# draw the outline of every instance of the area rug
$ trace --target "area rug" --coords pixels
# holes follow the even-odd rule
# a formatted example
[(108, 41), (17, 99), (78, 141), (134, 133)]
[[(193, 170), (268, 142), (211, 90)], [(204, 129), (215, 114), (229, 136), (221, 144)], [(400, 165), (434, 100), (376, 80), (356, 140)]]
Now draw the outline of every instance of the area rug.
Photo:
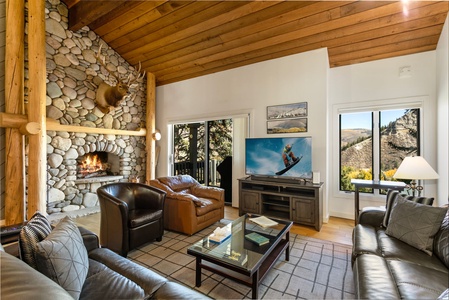
[[(259, 286), (259, 299), (351, 299), (355, 298), (354, 292), (353, 277), (351, 266), (351, 246), (345, 245), (294, 234), (290, 234), (290, 241), (291, 249), (289, 262), (285, 261), (285, 255), (281, 256)], [(128, 254), (128, 258), (145, 267), (153, 270), (172, 281), (176, 281), (199, 291), (215, 299), (240, 299), (251, 298), (251, 288), (205, 270), (202, 273), (202, 284), (200, 288), (195, 287), (195, 258), (187, 254), (187, 248), (212, 232), (215, 228), (224, 226), (229, 220), (223, 220), (194, 235), (188, 236), (182, 234), (166, 231), (161, 242), (148, 243), (138, 249), (132, 251)]]

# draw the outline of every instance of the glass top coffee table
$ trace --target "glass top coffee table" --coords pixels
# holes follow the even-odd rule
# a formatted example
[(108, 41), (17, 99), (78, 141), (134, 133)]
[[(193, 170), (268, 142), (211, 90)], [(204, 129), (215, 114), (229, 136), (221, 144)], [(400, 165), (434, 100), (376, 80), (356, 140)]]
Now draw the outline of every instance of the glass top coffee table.
[[(290, 221), (279, 220), (270, 218), (278, 223), (277, 225), (264, 228), (249, 220), (259, 216), (253, 215), (245, 214), (226, 226), (230, 227), (231, 233), (230, 237), (219, 243), (213, 242), (209, 235), (188, 248), (187, 253), (196, 257), (196, 286), (201, 287), (201, 270), (205, 269), (248, 286), (252, 288), (252, 299), (258, 299), (258, 288), (259, 284), (280, 256), (285, 250), (285, 259), (289, 261), (289, 233), (293, 223)], [(260, 246), (244, 236), (254, 232), (268, 239), (268, 242)]]

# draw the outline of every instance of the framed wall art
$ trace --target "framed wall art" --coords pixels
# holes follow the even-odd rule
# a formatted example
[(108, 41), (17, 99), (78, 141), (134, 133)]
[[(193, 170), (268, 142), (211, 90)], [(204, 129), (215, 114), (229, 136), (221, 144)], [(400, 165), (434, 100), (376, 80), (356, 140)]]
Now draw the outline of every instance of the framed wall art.
[(267, 119), (269, 120), (280, 119), (295, 118), (302, 117), (306, 117), (308, 113), (307, 106), (307, 102), (302, 102), (298, 103), (295, 103), (282, 105), (268, 106), (267, 107)]
[(294, 118), (290, 119), (280, 120), (267, 121), (267, 134), (293, 133), (302, 133), (307, 132), (307, 118)]

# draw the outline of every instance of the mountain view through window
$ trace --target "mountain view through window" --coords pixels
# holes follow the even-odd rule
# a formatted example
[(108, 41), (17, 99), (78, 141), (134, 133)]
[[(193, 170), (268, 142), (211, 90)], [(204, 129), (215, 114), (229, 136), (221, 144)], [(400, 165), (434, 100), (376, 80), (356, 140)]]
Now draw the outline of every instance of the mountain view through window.
[[(387, 110), (340, 114), (340, 190), (345, 191), (354, 191), (354, 187), (351, 183), (351, 179), (361, 179), (370, 180), (377, 179), (389, 181), (397, 181), (393, 177), (397, 169), (405, 157), (419, 155), (419, 109), (399, 109), (397, 110)], [(362, 192), (372, 192), (372, 189), (363, 189)]]

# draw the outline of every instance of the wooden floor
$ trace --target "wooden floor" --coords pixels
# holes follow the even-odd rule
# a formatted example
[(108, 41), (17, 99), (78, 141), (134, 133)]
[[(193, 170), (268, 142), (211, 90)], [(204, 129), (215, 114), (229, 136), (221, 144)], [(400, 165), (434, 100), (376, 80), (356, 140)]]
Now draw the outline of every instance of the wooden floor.
[[(354, 226), (354, 220), (332, 217), (330, 217), (329, 222), (324, 224), (319, 232), (312, 227), (294, 224), (291, 230), (292, 233), (330, 241), (343, 244), (352, 245), (352, 233)], [(74, 220), (77, 224), (99, 235), (100, 213), (96, 213), (91, 215), (75, 218)], [(238, 218), (238, 209), (229, 206), (225, 206), (225, 219), (233, 220)]]

